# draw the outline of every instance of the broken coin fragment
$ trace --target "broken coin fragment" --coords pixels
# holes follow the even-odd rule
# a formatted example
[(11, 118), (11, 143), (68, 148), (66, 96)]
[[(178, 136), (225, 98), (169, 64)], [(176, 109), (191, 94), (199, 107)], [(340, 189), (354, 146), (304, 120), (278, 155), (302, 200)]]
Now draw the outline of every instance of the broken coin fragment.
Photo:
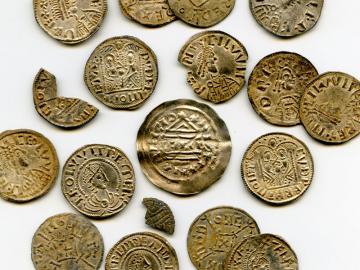
[(167, 204), (160, 200), (153, 198), (144, 198), (143, 203), (147, 209), (146, 217), (145, 217), (147, 225), (171, 235), (174, 233), (175, 227), (175, 221), (174, 216), (170, 208)]

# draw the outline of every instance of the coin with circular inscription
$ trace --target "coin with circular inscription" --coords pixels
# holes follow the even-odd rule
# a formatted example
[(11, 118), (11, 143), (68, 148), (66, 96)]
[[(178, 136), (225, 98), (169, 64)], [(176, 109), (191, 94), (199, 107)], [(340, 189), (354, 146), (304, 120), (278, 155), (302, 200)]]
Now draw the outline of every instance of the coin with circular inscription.
[(226, 33), (219, 31), (206, 31), (192, 37), (183, 47), (179, 54), (178, 61), (188, 69), (188, 82), (191, 86), (197, 95), (206, 100), (216, 103), (224, 102), (232, 98), (241, 90), (245, 83), (245, 74), (248, 57), (246, 49), (238, 40)]
[(247, 213), (239, 209), (231, 207), (218, 207), (205, 212), (195, 219), (189, 230), (187, 242), (188, 252), (192, 262), (197, 269), (215, 269), (222, 270), (224, 261), (227, 255), (233, 247), (247, 237), (260, 234), (259, 229), (254, 219)]
[(65, 270), (95, 270), (99, 269), (103, 258), (104, 248), (103, 238), (97, 228), (89, 221), (85, 218), (79, 215), (71, 214), (66, 213), (54, 216), (49, 218), (39, 227), (34, 236), (32, 242), (32, 258), (35, 269), (40, 270), (50, 269)]
[(360, 132), (360, 81), (353, 77), (347, 74), (339, 72), (329, 72), (319, 76), (309, 83), (301, 100), (300, 113), (301, 120), (308, 133), (314, 138), (322, 142), (330, 144), (338, 144), (346, 142), (357, 136)]
[(235, 5), (235, 0), (168, 0), (170, 7), (178, 18), (190, 25), (197, 27), (205, 28), (213, 26), (219, 23), (223, 20), (230, 14), (233, 9)]
[(251, 144), (244, 155), (241, 166), (243, 179), (246, 185), (255, 196), (264, 201), (276, 205), (286, 204), (295, 200), (305, 193), (311, 184), (314, 172), (313, 160), (310, 152), (306, 145), (298, 139), (293, 136), (283, 133), (271, 133), (260, 137)]
[(151, 49), (142, 41), (134, 37), (126, 36), (114, 37), (106, 40), (98, 46), (88, 59), (85, 70), (84, 79), (87, 86), (93, 95), (100, 101), (107, 106), (114, 109), (133, 110), (141, 106), (151, 95), (156, 85), (158, 77), (158, 73), (157, 58)]
[(128, 17), (133, 20), (143, 25), (151, 27), (155, 27), (162, 26), (176, 20), (176, 16), (175, 16), (170, 8), (167, 0), (145, 0), (141, 1), (125, 0), (119, 0), (122, 12)]
[(74, 208), (86, 216), (94, 218), (105, 218), (116, 214), (123, 210), (128, 204), (132, 197), (135, 189), (135, 180), (134, 171), (131, 163), (125, 154), (119, 149), (115, 147), (106, 145), (95, 144), (93, 145), (87, 145), (74, 152), (68, 159), (63, 169), (62, 182), (62, 190), (65, 197)]
[(231, 154), (231, 139), (227, 128), (225, 124), (214, 111), (207, 105), (190, 100), (181, 99), (163, 103), (152, 111), (147, 117), (139, 130), (137, 140), (137, 146), (138, 156), (143, 172), (152, 183), (160, 188), (177, 195), (193, 195), (199, 193), (213, 184), (222, 176), (228, 164)]
[(48, 35), (57, 40), (66, 44), (76, 44), (84, 41), (91, 37), (100, 27), (107, 11), (107, 0), (33, 0), (34, 11), (36, 20), (40, 26)]
[(255, 67), (250, 77), (248, 85), (248, 95), (251, 103), (254, 109), (263, 119), (272, 124), (283, 126), (292, 126), (300, 124), (300, 117), (299, 113), (300, 107), (300, 101), (307, 85), (311, 80), (318, 76), (318, 72), (311, 62), (299, 54), (288, 52), (278, 52), (267, 56), (260, 61)]
[(282, 37), (293, 37), (305, 33), (314, 27), (320, 18), (324, 0), (296, 0), (298, 1), (290, 0), (250, 0), (250, 9), (257, 22), (264, 28), (275, 35)]
[(138, 233), (129, 235), (120, 240), (110, 251), (106, 259), (105, 270), (135, 270), (140, 269), (173, 270), (179, 270), (179, 265), (176, 252), (167, 240), (157, 234), (145, 232), (143, 233)]
[(267, 234), (263, 234), (261, 235), (253, 236), (245, 239), (244, 241), (236, 245), (227, 256), (224, 266), (224, 270), (276, 270), (298, 270), (298, 260), (296, 255), (288, 243), (278, 236)]
[(42, 196), (47, 193), (54, 184), (58, 174), (59, 163), (56, 151), (52, 143), (40, 133), (31, 130), (22, 129), (18, 130), (12, 130), (6, 131), (0, 134), (0, 195), (3, 199), (18, 203), (25, 202), (35, 199)]

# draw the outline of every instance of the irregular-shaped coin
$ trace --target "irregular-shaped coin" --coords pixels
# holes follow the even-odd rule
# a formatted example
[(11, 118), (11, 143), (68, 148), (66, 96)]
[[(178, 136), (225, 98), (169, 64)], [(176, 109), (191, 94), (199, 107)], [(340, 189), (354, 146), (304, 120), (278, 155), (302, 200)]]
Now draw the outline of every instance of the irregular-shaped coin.
[(146, 224), (154, 228), (164, 232), (168, 234), (173, 234), (175, 229), (175, 219), (173, 214), (169, 206), (164, 202), (160, 200), (153, 198), (144, 198), (143, 203), (146, 207), (147, 211), (145, 219), (146, 219)]
[(320, 17), (324, 0), (250, 0), (250, 8), (253, 15), (258, 23), (267, 30), (276, 35), (282, 37), (291, 37), (299, 35), (312, 29), (318, 21)]
[(39, 227), (34, 236), (32, 242), (32, 258), (34, 265), (37, 270), (53, 269), (62, 270), (95, 270), (99, 269), (103, 258), (104, 250), (104, 245), (102, 237), (97, 228), (89, 221), (85, 218), (81, 216), (73, 214), (61, 214), (49, 218)]
[(207, 211), (202, 214), (194, 221), (189, 230), (187, 244), (188, 252), (192, 262), (197, 269), (213, 269), (222, 270), (224, 261), (229, 251), (237, 244), (247, 237), (259, 234), (259, 229), (255, 221), (252, 217), (242, 210), (231, 207), (218, 207)]
[(119, 0), (122, 12), (128, 17), (133, 20), (143, 25), (151, 27), (156, 27), (164, 25), (176, 20), (176, 18), (169, 6), (168, 0), (144, 0), (140, 1), (126, 0)]
[(264, 201), (272, 204), (279, 205), (289, 203), (295, 200), (305, 193), (311, 184), (314, 171), (313, 160), (310, 152), (305, 144), (293, 136), (283, 133), (271, 133), (260, 137), (253, 142), (247, 150), (242, 161), (242, 176), (246, 185), (255, 196)]
[(120, 149), (106, 145), (87, 145), (74, 152), (69, 158), (65, 164), (62, 177), (62, 190), (65, 197), (74, 208), (86, 216), (94, 218), (105, 218), (117, 214), (127, 206), (133, 195), (135, 188), (135, 180), (134, 171), (131, 163), (125, 154)]
[(43, 69), (40, 69), (33, 83), (33, 97), (36, 110), (45, 120), (56, 126), (63, 128), (76, 128), (84, 125), (93, 119), (98, 114), (98, 109), (84, 101), (74, 98), (57, 97), (57, 90), (56, 79), (54, 75)]
[(177, 100), (166, 102), (157, 107), (147, 116), (138, 133), (137, 142), (138, 157), (143, 171), (149, 180), (155, 185), (169, 192), (179, 195), (193, 195), (199, 193), (213, 184), (222, 176), (228, 164), (231, 154), (231, 139), (227, 128), (225, 124), (213, 110), (207, 105), (190, 100)]
[(33, 1), (35, 16), (36, 20), (40, 26), (48, 35), (57, 40), (66, 44), (76, 44), (85, 41), (95, 33), (99, 29), (107, 11), (107, 4), (106, 0), (35, 0)]
[(218, 31), (206, 31), (192, 37), (183, 47), (179, 54), (178, 61), (188, 69), (188, 81), (197, 95), (206, 100), (216, 103), (224, 102), (232, 98), (241, 90), (245, 83), (245, 74), (248, 57), (246, 49), (238, 40), (224, 32)]
[(299, 113), (300, 107), (300, 101), (307, 85), (311, 80), (318, 76), (318, 72), (311, 62), (299, 54), (288, 52), (278, 52), (267, 56), (260, 61), (255, 67), (250, 77), (248, 87), (248, 96), (255, 111), (263, 118), (267, 121), (272, 124), (283, 126), (291, 126), (300, 124), (300, 117)]
[(114, 37), (106, 40), (98, 46), (92, 54), (87, 62), (85, 70), (84, 79), (87, 86), (93, 95), (100, 101), (107, 106), (114, 109), (133, 110), (141, 106), (151, 95), (157, 83), (158, 75), (157, 58), (151, 49), (143, 42), (136, 38), (128, 36)]
[(140, 269), (173, 270), (178, 270), (179, 268), (178, 260), (176, 252), (170, 244), (162, 237), (156, 234), (144, 232), (146, 233), (138, 233), (129, 235), (120, 240), (110, 251), (106, 259), (105, 270), (135, 270)]
[(347, 74), (339, 72), (330, 72), (319, 76), (310, 83), (308, 85), (301, 101), (300, 114), (301, 120), (308, 133), (314, 138), (322, 142), (332, 144), (337, 144), (346, 142), (357, 136), (360, 132), (360, 82), (355, 78)]
[(235, 4), (235, 0), (168, 0), (170, 7), (178, 18), (190, 25), (197, 27), (205, 28), (213, 26), (219, 23), (227, 17), (233, 9)]
[(58, 173), (59, 163), (56, 151), (53, 145), (49, 140), (39, 133), (31, 130), (14, 130), (6, 131), (0, 134), (0, 197), (13, 202), (26, 202), (37, 198), (47, 193), (54, 184)]
[(286, 242), (278, 236), (267, 234), (263, 234), (247, 238), (242, 242), (236, 245), (227, 256), (224, 266), (224, 270), (252, 270), (256, 269), (277, 270), (298, 270), (298, 262), (296, 254)]

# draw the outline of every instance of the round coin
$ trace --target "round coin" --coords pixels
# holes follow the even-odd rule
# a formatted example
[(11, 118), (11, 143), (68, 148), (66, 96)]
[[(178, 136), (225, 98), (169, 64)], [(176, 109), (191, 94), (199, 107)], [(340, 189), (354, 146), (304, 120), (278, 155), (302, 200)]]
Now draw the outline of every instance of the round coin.
[(312, 137), (322, 142), (332, 144), (337, 144), (346, 142), (357, 136), (360, 132), (360, 82), (355, 78), (347, 74), (339, 72), (330, 72), (321, 75), (308, 84), (301, 101), (300, 114), (301, 120), (307, 131)]
[(183, 47), (179, 54), (178, 61), (188, 69), (188, 81), (197, 95), (206, 100), (216, 103), (224, 102), (232, 98), (241, 90), (245, 83), (245, 74), (248, 57), (246, 49), (238, 40), (224, 32), (218, 31), (206, 31), (192, 37)]
[(57, 40), (66, 44), (76, 44), (84, 41), (90, 37), (99, 29), (107, 10), (107, 4), (106, 0), (34, 0), (34, 11), (36, 20), (40, 26), (48, 35)]
[(141, 106), (151, 95), (156, 85), (158, 77), (158, 70), (156, 57), (152, 50), (144, 43), (136, 38), (127, 36), (121, 37), (114, 37), (107, 40), (100, 44), (91, 55), (86, 65), (84, 79), (87, 86), (93, 95), (104, 104), (111, 108), (116, 109), (133, 110)]
[(314, 27), (320, 17), (324, 0), (296, 0), (298, 1), (290, 0), (250, 0), (250, 8), (253, 15), (258, 23), (267, 30), (276, 35), (282, 37), (291, 37), (296, 36), (308, 31)]
[(209, 106), (190, 100), (177, 100), (166, 102), (157, 107), (147, 116), (138, 133), (137, 142), (138, 157), (143, 171), (149, 180), (157, 186), (169, 192), (179, 195), (194, 195), (204, 190), (217, 181), (223, 174), (228, 164), (231, 154), (231, 142), (229, 133), (225, 124), (219, 117)]
[(0, 134), (0, 198), (14, 202), (26, 202), (37, 198), (47, 193), (54, 184), (56, 180), (58, 173), (59, 164), (56, 151), (53, 145), (49, 140), (39, 133), (31, 130), (24, 130), (14, 130), (6, 131)]
[(289, 203), (297, 199), (308, 189), (311, 184), (313, 176), (313, 160), (310, 152), (305, 144), (293, 136), (283, 133), (270, 133), (259, 138), (253, 142), (247, 150), (242, 161), (242, 176), (246, 185), (253, 194), (264, 201), (275, 205), (279, 205)]
[(197, 27), (205, 28), (213, 26), (217, 24), (226, 18), (230, 13), (233, 9), (235, 4), (235, 0), (168, 0), (170, 7), (178, 18), (190, 25)]
[(39, 227), (34, 236), (32, 242), (32, 258), (34, 265), (37, 270), (53, 269), (62, 270), (95, 270), (99, 269), (103, 258), (104, 249), (104, 245), (102, 237), (98, 230), (93, 224), (83, 217), (73, 214), (61, 214), (49, 218)]
[(263, 270), (298, 270), (298, 262), (296, 254), (284, 240), (277, 236), (269, 234), (264, 234), (247, 238), (242, 242), (236, 245), (227, 256), (224, 266), (224, 270), (252, 270), (256, 269)]
[(254, 219), (248, 214), (242, 210), (230, 207), (220, 207), (209, 210), (197, 217), (191, 226), (188, 234), (188, 238), (187, 242), (188, 252), (192, 262), (197, 269), (215, 269), (222, 270), (224, 261), (226, 256), (235, 245), (247, 237), (259, 234), (259, 229)]
[(117, 148), (106, 145), (88, 145), (79, 149), (71, 155), (65, 164), (63, 171), (62, 182), (62, 190), (65, 197), (74, 208), (86, 216), (94, 218), (105, 218), (117, 214), (126, 207), (133, 195), (135, 188), (135, 180), (133, 167), (125, 154)]
[(112, 248), (107, 256), (106, 261), (105, 270), (135, 270), (140, 269), (173, 270), (178, 270), (179, 266), (176, 252), (170, 244), (162, 237), (153, 233), (148, 233), (138, 233), (126, 236), (122, 239)]
[(255, 67), (250, 77), (248, 87), (248, 96), (255, 111), (263, 118), (267, 121), (272, 124), (283, 126), (291, 126), (300, 124), (300, 117), (299, 113), (300, 107), (300, 101), (307, 85), (311, 80), (318, 76), (318, 72), (311, 62), (299, 54), (288, 52), (278, 52), (267, 56), (260, 61)]

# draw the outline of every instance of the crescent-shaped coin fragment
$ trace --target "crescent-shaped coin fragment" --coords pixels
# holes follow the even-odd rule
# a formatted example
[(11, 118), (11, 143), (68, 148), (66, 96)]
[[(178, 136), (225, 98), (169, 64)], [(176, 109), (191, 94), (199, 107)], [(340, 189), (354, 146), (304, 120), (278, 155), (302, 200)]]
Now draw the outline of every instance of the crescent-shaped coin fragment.
[(175, 219), (173, 214), (169, 206), (164, 202), (160, 200), (153, 198), (144, 198), (143, 203), (147, 210), (146, 217), (145, 217), (147, 225), (171, 235), (174, 234), (175, 228)]

